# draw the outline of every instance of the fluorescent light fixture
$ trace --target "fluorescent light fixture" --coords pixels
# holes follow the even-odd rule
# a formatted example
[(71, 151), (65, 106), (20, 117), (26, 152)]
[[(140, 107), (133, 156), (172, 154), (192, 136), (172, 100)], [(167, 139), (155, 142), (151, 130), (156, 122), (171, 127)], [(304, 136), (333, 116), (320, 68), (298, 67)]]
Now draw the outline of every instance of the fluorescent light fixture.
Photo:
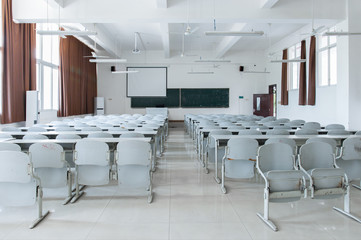
[(127, 62), (127, 59), (90, 59), (89, 62), (94, 63), (123, 63)]
[(354, 36), (361, 35), (361, 32), (326, 32), (322, 35), (327, 36)]
[(231, 60), (227, 60), (217, 59), (199, 59), (201, 60), (196, 60), (193, 62), (216, 62), (214, 63), (221, 62), (231, 62)]
[(111, 73), (116, 74), (120, 74), (133, 73), (137, 73), (140, 71), (114, 71)]
[(272, 60), (269, 62), (274, 63), (289, 63), (302, 62), (306, 62), (306, 59), (293, 59), (289, 60)]
[(260, 36), (264, 35), (264, 32), (262, 31), (243, 32), (238, 31), (206, 31), (205, 34), (207, 36)]
[(197, 72), (193, 71), (191, 72), (186, 73), (189, 74), (214, 74), (214, 72), (209, 72), (211, 71), (207, 72)]
[(68, 36), (84, 36), (97, 35), (97, 32), (93, 31), (83, 31), (67, 30), (63, 31), (59, 30), (36, 30), (37, 34), (42, 35), (51, 35)]

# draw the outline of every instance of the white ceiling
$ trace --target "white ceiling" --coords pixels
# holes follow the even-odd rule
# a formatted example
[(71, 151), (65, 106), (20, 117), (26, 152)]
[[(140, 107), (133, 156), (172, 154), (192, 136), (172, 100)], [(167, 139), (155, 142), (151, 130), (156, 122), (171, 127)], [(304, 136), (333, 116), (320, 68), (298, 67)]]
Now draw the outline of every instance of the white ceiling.
[[(308, 26), (311, 33), (311, 23), (314, 15), (315, 27), (323, 25), (331, 26), (345, 18), (345, 13), (346, 0), (135, 0), (33, 0), (31, 5), (28, 0), (13, 0), (14, 19), (19, 22), (58, 22), (60, 13), (60, 21), (65, 24), (70, 23), (76, 23), (80, 26), (99, 32), (97, 36), (83, 39), (89, 45), (93, 45), (93, 41), (97, 42), (100, 50), (104, 49), (111, 54), (118, 56), (132, 51), (134, 44), (135, 32), (139, 32), (140, 40), (138, 47), (142, 51), (164, 51), (165, 57), (179, 56), (182, 50), (184, 36), (184, 53), (189, 54), (201, 51), (209, 51), (219, 58), (224, 58), (232, 51), (264, 50), (273, 44), (288, 36), (301, 28)], [(265, 35), (261, 37), (213, 37), (205, 36), (204, 31), (212, 31), (215, 26), (217, 31), (264, 31)], [(192, 30), (197, 30), (190, 35), (183, 36), (188, 24)], [(46, 5), (48, 1), (51, 7), (48, 14), (46, 14)], [(313, 14), (312, 2), (315, 1)]]

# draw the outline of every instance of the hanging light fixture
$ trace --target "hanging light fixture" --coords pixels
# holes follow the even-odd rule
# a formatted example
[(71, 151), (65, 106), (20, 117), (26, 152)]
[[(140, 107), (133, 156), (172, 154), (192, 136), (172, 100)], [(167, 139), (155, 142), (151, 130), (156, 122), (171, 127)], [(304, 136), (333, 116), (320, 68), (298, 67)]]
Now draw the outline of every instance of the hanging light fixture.
[(134, 38), (135, 44), (134, 49), (132, 51), (133, 54), (139, 54), (140, 52), (139, 48), (138, 50), (137, 38), (139, 37), (139, 33), (137, 32), (134, 33)]

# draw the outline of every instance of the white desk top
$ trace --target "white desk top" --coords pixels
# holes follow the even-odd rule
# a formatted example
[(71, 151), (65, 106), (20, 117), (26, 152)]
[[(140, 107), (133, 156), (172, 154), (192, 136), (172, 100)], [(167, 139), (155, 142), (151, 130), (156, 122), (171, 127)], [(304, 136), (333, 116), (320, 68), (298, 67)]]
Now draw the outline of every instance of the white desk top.
[[(13, 136), (23, 136), (29, 134), (40, 134), (48, 136), (56, 136), (60, 134), (67, 134), (86, 135), (86, 136), (89, 135), (91, 133), (99, 133), (99, 131), (59, 131), (61, 132), (55, 131), (49, 131), (45, 132), (3, 132)], [(105, 131), (113, 135), (121, 135), (125, 133), (134, 132), (140, 133), (149, 136), (153, 136), (157, 135), (157, 131)]]
[[(9, 143), (24, 144), (43, 143), (49, 143), (68, 144), (74, 144), (80, 141), (84, 140), (85, 139), (25, 139), (27, 140), (20, 139), (17, 139), (8, 141)], [(92, 139), (87, 139), (85, 140), (97, 141), (108, 143), (116, 143), (124, 141), (135, 140), (143, 141), (147, 142), (151, 142), (151, 138), (90, 138)]]

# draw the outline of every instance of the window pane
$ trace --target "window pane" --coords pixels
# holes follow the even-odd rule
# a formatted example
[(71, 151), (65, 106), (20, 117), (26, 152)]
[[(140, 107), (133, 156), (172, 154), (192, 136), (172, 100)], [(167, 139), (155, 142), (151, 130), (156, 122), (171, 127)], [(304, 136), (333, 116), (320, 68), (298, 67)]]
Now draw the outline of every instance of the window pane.
[(319, 48), (322, 48), (328, 46), (328, 37), (326, 36), (321, 36), (321, 39)]
[(290, 46), (288, 53), (289, 55), (289, 59), (294, 59), (295, 57), (295, 47), (293, 46), (291, 48)]
[(301, 44), (300, 43), (296, 45), (296, 58), (300, 57), (301, 55)]
[(330, 49), (330, 84), (337, 84), (337, 51), (336, 47), (334, 47)]
[(337, 37), (335, 36), (331, 36), (330, 38), (329, 36), (330, 45), (338, 43), (337, 42)]
[(43, 109), (51, 109), (52, 105), (51, 102), (52, 98), (51, 97), (52, 93), (51, 84), (51, 77), (52, 69), (49, 67), (44, 66), (43, 69), (44, 69), (43, 80), (43, 89), (42, 87), (43, 95)]
[(52, 63), (56, 65), (59, 65), (59, 37), (57, 36), (53, 36), (52, 39)]
[(53, 69), (53, 104), (52, 109), (56, 109), (57, 111), (58, 107), (58, 100), (59, 90), (58, 73), (58, 69)]
[(52, 51), (51, 44), (52, 36), (48, 35), (44, 35), (42, 36), (43, 40), (43, 57), (42, 59), (47, 62), (51, 62), (52, 56), (51, 49)]
[(320, 84), (321, 86), (325, 86), (328, 85), (328, 51), (326, 50), (321, 52), (320, 53), (319, 63), (320, 79)]
[(292, 63), (293, 67), (292, 65), (292, 89), (297, 89), (298, 87), (298, 64), (296, 63)]

